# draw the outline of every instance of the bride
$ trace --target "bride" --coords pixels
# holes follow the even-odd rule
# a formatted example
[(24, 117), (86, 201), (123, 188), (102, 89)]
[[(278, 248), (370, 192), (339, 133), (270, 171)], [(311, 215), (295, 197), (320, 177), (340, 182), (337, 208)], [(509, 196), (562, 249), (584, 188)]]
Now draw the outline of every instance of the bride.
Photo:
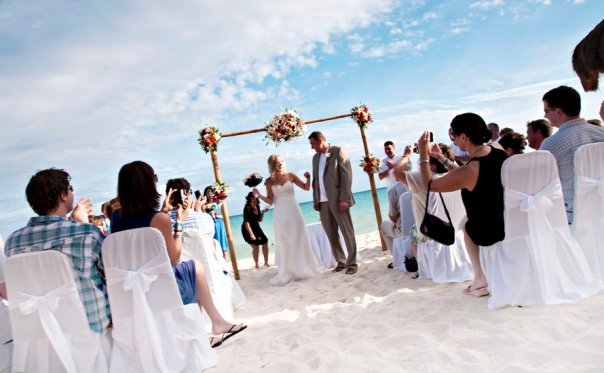
[(265, 183), (267, 196), (262, 196), (255, 187), (254, 192), (262, 200), (269, 205), (274, 203), (274, 210), (273, 214), (276, 248), (277, 252), (275, 258), (279, 273), (269, 281), (273, 285), (283, 285), (292, 280), (309, 278), (314, 277), (320, 273), (316, 260), (314, 256), (306, 230), (301, 210), (294, 196), (294, 184), (306, 191), (310, 189), (310, 174), (305, 172), (306, 183), (303, 183), (299, 177), (293, 173), (286, 171), (284, 159), (280, 155), (274, 154), (267, 159), (270, 176)]

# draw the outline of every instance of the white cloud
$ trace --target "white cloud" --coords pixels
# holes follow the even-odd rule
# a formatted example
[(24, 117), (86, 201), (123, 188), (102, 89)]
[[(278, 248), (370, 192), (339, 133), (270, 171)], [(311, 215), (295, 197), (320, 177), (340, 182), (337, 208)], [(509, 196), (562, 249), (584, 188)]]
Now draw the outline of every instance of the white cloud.
[(496, 7), (500, 7), (504, 5), (504, 0), (484, 0), (482, 1), (478, 1), (471, 4), (470, 5), (470, 9), (479, 9), (485, 11)]

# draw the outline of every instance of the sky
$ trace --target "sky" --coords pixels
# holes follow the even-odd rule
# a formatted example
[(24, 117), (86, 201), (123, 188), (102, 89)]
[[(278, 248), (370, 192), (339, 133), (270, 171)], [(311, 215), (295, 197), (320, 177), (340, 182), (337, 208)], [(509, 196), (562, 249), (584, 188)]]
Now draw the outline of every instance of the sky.
[[(572, 49), (599, 23), (604, 12), (604, 0), (486, 0), (482, 1), (308, 0), (158, 1), (154, 0), (90, 1), (0, 0), (0, 233), (5, 238), (34, 215), (25, 198), (25, 185), (36, 171), (52, 167), (65, 169), (71, 174), (76, 198), (87, 197), (95, 201), (95, 212), (100, 214), (100, 205), (116, 195), (118, 170), (126, 163), (141, 159), (155, 168), (161, 191), (169, 178), (186, 177), (197, 190), (215, 182), (211, 159), (197, 143), (198, 131), (211, 124), (224, 133), (261, 128), (284, 108), (297, 110), (305, 120), (345, 114), (361, 103), (367, 105), (375, 118), (366, 131), (371, 152), (382, 158), (384, 141), (393, 140), (399, 150), (416, 141), (423, 130), (433, 131), (436, 141), (448, 143), (447, 130), (452, 117), (463, 112), (476, 112), (487, 121), (525, 133), (525, 122), (543, 117), (542, 95), (558, 85), (571, 85), (582, 94), (584, 118), (597, 118), (603, 92), (584, 93), (571, 66)], [(312, 151), (305, 136), (276, 146), (258, 133), (221, 139), (217, 156), (222, 180), (233, 188), (227, 204), (230, 215), (241, 214), (248, 188), (241, 183), (244, 176), (254, 171), (268, 176), (266, 160), (273, 152), (283, 155), (289, 170), (300, 175), (311, 168)], [(330, 143), (347, 148), (353, 167), (353, 191), (369, 190), (369, 178), (358, 165), (364, 152), (359, 129), (350, 118), (308, 125), (308, 131), (324, 131)], [(301, 203), (312, 198), (310, 193), (298, 190), (296, 196)], [(375, 178), (378, 188), (386, 185)]]

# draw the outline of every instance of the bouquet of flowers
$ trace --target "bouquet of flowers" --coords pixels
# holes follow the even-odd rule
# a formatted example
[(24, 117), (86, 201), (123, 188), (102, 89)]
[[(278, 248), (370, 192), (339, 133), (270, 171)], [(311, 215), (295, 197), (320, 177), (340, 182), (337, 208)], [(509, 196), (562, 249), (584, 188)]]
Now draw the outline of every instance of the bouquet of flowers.
[(221, 138), (221, 133), (216, 127), (210, 126), (211, 127), (206, 127), (199, 131), (199, 136), (198, 141), (204, 151), (207, 153), (211, 151), (216, 153), (217, 149), (218, 143)]
[(277, 146), (283, 141), (287, 142), (294, 138), (301, 136), (306, 131), (306, 127), (299, 114), (297, 111), (285, 109), (284, 111), (279, 114), (275, 115), (272, 121), (268, 122), (265, 128), (266, 133), (265, 137), (268, 145), (268, 140), (272, 140)]
[(211, 185), (208, 194), (208, 202), (217, 204), (223, 202), (227, 198), (230, 191), (230, 187), (225, 183), (219, 182), (214, 183), (216, 184)]
[(263, 178), (259, 173), (254, 173), (247, 175), (243, 180), (244, 185), (249, 187), (252, 188), (257, 186), (262, 182)]
[(351, 117), (357, 124), (361, 128), (365, 128), (369, 123), (373, 121), (371, 112), (369, 110), (363, 103), (361, 105), (353, 107), (351, 110)]
[(377, 173), (382, 163), (380, 159), (376, 157), (371, 154), (367, 155), (369, 156), (364, 156), (361, 161), (360, 166), (363, 170), (365, 172), (369, 174)]

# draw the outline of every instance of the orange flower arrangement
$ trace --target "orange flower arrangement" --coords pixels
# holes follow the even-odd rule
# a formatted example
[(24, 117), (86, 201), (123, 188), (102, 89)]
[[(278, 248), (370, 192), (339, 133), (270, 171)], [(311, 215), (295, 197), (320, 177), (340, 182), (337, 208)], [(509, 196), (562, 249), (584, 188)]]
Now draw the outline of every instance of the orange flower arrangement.
[(366, 105), (362, 104), (351, 109), (351, 117), (357, 124), (361, 128), (365, 128), (369, 123), (373, 121), (371, 112), (369, 110)]
[(217, 151), (218, 143), (221, 138), (221, 133), (216, 127), (210, 126), (211, 127), (206, 127), (199, 131), (199, 136), (198, 141), (202, 148), (206, 153), (211, 152), (209, 151), (215, 152)]
[(376, 157), (371, 154), (367, 155), (369, 156), (364, 156), (361, 161), (360, 166), (363, 170), (365, 172), (369, 174), (377, 173), (382, 163), (380, 159)]

